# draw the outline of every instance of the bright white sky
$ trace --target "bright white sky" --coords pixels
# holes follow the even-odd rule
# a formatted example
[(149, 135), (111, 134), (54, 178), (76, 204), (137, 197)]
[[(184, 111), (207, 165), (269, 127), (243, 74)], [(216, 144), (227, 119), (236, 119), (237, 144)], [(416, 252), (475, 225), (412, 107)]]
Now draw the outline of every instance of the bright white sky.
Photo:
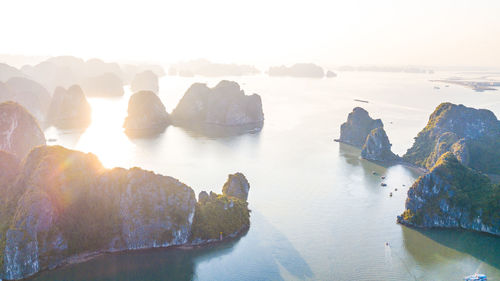
[(170, 62), (204, 57), (217, 62), (232, 62), (256, 64), (275, 64), (301, 62), (314, 62), (329, 65), (360, 64), (399, 65), (500, 66), (500, 0), (395, 0), (291, 1), (258, 0), (238, 1), (234, 0), (126, 1), (84, 0), (80, 1), (58, 0), (1, 0), (0, 5), (0, 53), (31, 55), (74, 55), (86, 58), (98, 57), (110, 60), (122, 59)]

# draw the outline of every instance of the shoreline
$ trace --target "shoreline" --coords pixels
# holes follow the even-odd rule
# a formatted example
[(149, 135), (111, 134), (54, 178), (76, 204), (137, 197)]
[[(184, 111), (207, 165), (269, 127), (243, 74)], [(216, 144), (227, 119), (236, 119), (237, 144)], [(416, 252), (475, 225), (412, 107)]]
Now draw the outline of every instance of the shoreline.
[(30, 276), (20, 279), (13, 279), (16, 280), (31, 280), (44, 272), (51, 271), (63, 268), (67, 266), (83, 263), (105, 255), (120, 254), (143, 251), (166, 250), (173, 250), (178, 249), (187, 251), (205, 248), (229, 242), (239, 238), (246, 234), (249, 231), (250, 225), (243, 227), (237, 231), (228, 235), (221, 240), (215, 239), (206, 240), (194, 245), (192, 241), (188, 242), (185, 244), (173, 245), (156, 247), (133, 249), (112, 249), (88, 252), (77, 254), (64, 259), (56, 265), (42, 269)]

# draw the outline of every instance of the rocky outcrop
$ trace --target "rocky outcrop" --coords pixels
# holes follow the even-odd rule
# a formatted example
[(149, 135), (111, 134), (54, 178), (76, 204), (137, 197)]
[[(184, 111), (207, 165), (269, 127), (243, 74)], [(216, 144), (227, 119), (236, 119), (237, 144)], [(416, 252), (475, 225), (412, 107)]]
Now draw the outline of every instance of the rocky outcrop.
[[(8, 228), (0, 228), (0, 245), (5, 245), (0, 251), (1, 279), (18, 279), (25, 278), (41, 270), (54, 268), (80, 256), (91, 256), (98, 253), (171, 246), (177, 245), (206, 243), (220, 239), (220, 231), (223, 238), (236, 236), (249, 226), (249, 212), (246, 202), (237, 198), (211, 193), (197, 203), (193, 190), (176, 179), (137, 168), (128, 169), (116, 168), (111, 170), (105, 169), (94, 155), (66, 149), (59, 146), (41, 146), (32, 150), (25, 160), (17, 175), (14, 186), (11, 190), (16, 192), (1, 195), (9, 197), (11, 211), (0, 208), (3, 222)], [(217, 239), (212, 239), (214, 232)]]
[(232, 174), (228, 175), (228, 178), (226, 182), (223, 186), (223, 187), (222, 191), (224, 195), (232, 197), (235, 197), (245, 201), (247, 200), (250, 187), (250, 186), (245, 176), (241, 173), (234, 173), (236, 174)]
[(68, 90), (61, 87), (56, 88), (49, 109), (47, 118), (47, 122), (61, 128), (85, 128), (91, 123), (91, 108), (81, 88), (77, 85), (73, 85)]
[(42, 124), (45, 120), (51, 97), (48, 91), (40, 84), (30, 79), (19, 77), (15, 77), (10, 79), (4, 84), (0, 82), (0, 102), (9, 101), (13, 101), (22, 105)]
[(327, 78), (332, 78), (337, 77), (337, 74), (334, 72), (330, 70), (327, 70), (326, 75)]
[(36, 120), (24, 107), (14, 102), (6, 102), (0, 104), (0, 150), (4, 150), (13, 154), (20, 159), (22, 159), (30, 152), (33, 147), (45, 144), (45, 137)]
[(316, 65), (311, 63), (298, 63), (289, 67), (285, 66), (280, 66), (270, 67), (268, 71), (269, 76), (284, 76), (295, 77), (316, 78), (321, 78), (325, 76), (325, 73), (322, 67)]
[(131, 88), (132, 92), (147, 91), (151, 91), (155, 93), (159, 93), (159, 88), (158, 77), (152, 71), (148, 70), (137, 74), (135, 76), (131, 83)]
[(81, 84), (85, 94), (88, 96), (113, 97), (120, 96), (124, 95), (123, 83), (121, 79), (116, 75), (108, 72), (101, 75), (85, 78)]
[(128, 108), (128, 115), (126, 118), (123, 126), (128, 133), (137, 134), (163, 131), (168, 125), (170, 123), (170, 119), (165, 107), (157, 95), (150, 91), (142, 91), (132, 95), (129, 101)]
[(351, 113), (349, 113), (347, 121), (341, 125), (341, 130), (340, 137), (338, 141), (360, 148), (364, 145), (368, 135), (376, 128), (383, 128), (383, 122), (379, 119), (372, 119), (366, 110), (360, 107), (355, 107)]
[(233, 126), (254, 125), (257, 127), (262, 127), (264, 118), (261, 99), (259, 95), (255, 94), (248, 96), (244, 92), (236, 82), (228, 81), (223, 80), (213, 88), (208, 88), (205, 84), (195, 83), (189, 88), (172, 113), (172, 119), (177, 123), (182, 125), (205, 124), (209, 124), (225, 126)]
[(432, 167), (440, 156), (448, 151), (455, 153), (458, 159), (470, 167), (488, 173), (493, 173), (500, 174), (500, 122), (492, 112), (488, 110), (470, 108), (463, 105), (457, 105), (449, 103), (443, 103), (437, 107), (430, 117), (427, 125), (417, 136), (413, 145), (402, 158), (408, 162), (428, 168)]
[(234, 237), (242, 233), (248, 229), (250, 225), (250, 212), (248, 208), (247, 197), (248, 197), (249, 185), (244, 175), (240, 173), (229, 175), (227, 181), (222, 188), (223, 194), (217, 194), (213, 192), (209, 194), (205, 191), (200, 192), (192, 228), (191, 243), (195, 245), (217, 241), (226, 238)]
[(373, 129), (367, 137), (365, 143), (362, 148), (361, 155), (362, 158), (373, 161), (387, 163), (391, 163), (399, 161), (399, 157), (391, 151), (391, 144), (384, 129), (380, 126), (379, 128)]
[(433, 168), (427, 173), (419, 178), (408, 191), (408, 198), (406, 202), (406, 209), (402, 215), (397, 218), (398, 223), (418, 227), (459, 228), (500, 235), (500, 210), (497, 205), (500, 200), (500, 186), (492, 184), (488, 177), (461, 164), (456, 158), (452, 152), (446, 152), (439, 159)]

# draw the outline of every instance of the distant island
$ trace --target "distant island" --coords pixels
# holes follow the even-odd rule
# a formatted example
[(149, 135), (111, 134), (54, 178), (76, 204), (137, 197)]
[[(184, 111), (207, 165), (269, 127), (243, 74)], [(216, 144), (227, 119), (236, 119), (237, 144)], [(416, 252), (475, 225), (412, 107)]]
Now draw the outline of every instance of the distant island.
[(262, 128), (264, 119), (261, 97), (256, 94), (248, 95), (241, 89), (238, 83), (232, 81), (222, 80), (215, 87), (209, 88), (206, 84), (196, 83), (191, 86), (186, 92), (172, 113), (171, 116), (174, 125), (185, 126), (192, 128), (208, 125), (222, 127), (258, 129)]
[(170, 123), (170, 117), (159, 97), (153, 91), (141, 91), (132, 95), (129, 100), (128, 107), (128, 114), (125, 119), (123, 127), (125, 128), (125, 132), (130, 136), (145, 136), (152, 135), (163, 132)]
[(465, 87), (470, 88), (475, 91), (478, 92), (490, 91), (494, 91), (498, 90), (497, 87), (500, 87), (500, 82), (498, 81), (471, 81), (467, 80), (449, 79), (442, 79), (438, 80), (428, 80), (431, 82), (438, 82), (442, 83), (459, 85)]
[(404, 73), (424, 73), (433, 74), (434, 70), (426, 68), (423, 68), (411, 66), (355, 66), (342, 66), (338, 68), (338, 70), (343, 71), (355, 71), (378, 72), (388, 72), (395, 73), (399, 72)]
[(214, 63), (204, 59), (194, 60), (185, 62), (181, 62), (171, 65), (169, 69), (169, 75), (177, 75), (187, 77), (191, 77), (196, 75), (200, 76), (211, 77), (234, 76), (254, 75), (261, 73), (258, 69), (253, 66), (249, 65), (230, 64), (218, 63)]
[[(325, 77), (325, 72), (323, 68), (319, 66), (312, 63), (298, 63), (288, 67), (283, 65), (281, 66), (274, 66), (269, 68), (268, 73), (269, 76), (284, 76), (294, 77), (317, 78), (321, 78)], [(328, 77), (333, 77), (336, 75), (332, 72), (330, 72)]]
[(400, 157), (394, 154), (391, 150), (391, 144), (383, 127), (383, 122), (379, 119), (372, 119), (367, 111), (360, 107), (355, 107), (352, 112), (348, 114), (347, 121), (341, 125), (341, 132), (340, 137), (336, 141), (348, 144), (361, 149), (361, 157), (368, 160), (383, 164), (393, 164), (401, 161)]

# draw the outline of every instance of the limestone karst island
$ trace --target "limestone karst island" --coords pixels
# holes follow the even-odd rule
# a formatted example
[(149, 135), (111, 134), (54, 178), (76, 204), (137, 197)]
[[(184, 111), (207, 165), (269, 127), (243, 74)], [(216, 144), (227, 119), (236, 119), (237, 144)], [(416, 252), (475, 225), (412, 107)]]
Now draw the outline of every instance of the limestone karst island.
[(301, 1), (256, 0), (252, 1), (202, 0), (172, 1), (25, 0), (3, 2), (0, 6), (1, 43), (0, 48), (0, 280), (51, 281), (236, 281), (401, 281), (500, 280), (500, 36), (500, 2), (492, 0), (463, 1), (323, 0)]

